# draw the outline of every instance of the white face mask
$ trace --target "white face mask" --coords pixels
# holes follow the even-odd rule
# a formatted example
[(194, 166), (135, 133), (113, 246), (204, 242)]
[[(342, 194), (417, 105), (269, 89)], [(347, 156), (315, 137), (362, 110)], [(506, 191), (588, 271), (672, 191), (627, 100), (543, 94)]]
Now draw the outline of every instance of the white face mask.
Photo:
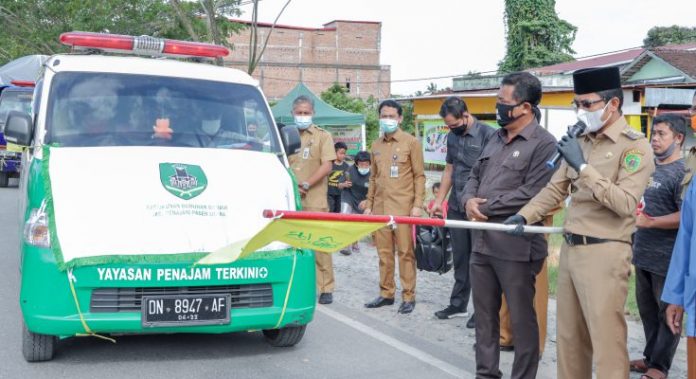
[(391, 133), (395, 132), (398, 127), (398, 121), (393, 119), (389, 119), (383, 118), (385, 119), (379, 119), (379, 122), (380, 130), (385, 133)]
[(295, 124), (299, 129), (304, 130), (310, 127), (312, 123), (312, 116), (301, 116), (297, 115), (299, 116), (294, 116), (294, 120)]
[[(602, 116), (606, 109), (609, 104), (607, 103), (604, 108), (594, 111), (587, 111), (584, 109), (579, 109), (577, 112), (577, 119), (584, 122), (586, 125), (585, 134), (595, 132), (599, 130), (603, 127), (606, 120), (602, 121)], [(607, 116), (607, 121), (609, 118)]]
[(204, 133), (210, 136), (212, 136), (216, 134), (219, 130), (221, 125), (220, 120), (203, 120), (202, 123), (201, 128)]
[(358, 172), (362, 175), (366, 175), (370, 172), (370, 168), (368, 167), (366, 168), (358, 168)]

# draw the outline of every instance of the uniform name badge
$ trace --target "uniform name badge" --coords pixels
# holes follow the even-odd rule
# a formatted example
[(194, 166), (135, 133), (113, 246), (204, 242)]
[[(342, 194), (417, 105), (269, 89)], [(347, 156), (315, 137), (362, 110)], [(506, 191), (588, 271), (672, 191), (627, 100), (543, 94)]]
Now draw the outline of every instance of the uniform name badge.
[(396, 161), (397, 157), (395, 154), (393, 157), (392, 164), (390, 170), (390, 177), (393, 178), (398, 178), (398, 167)]
[(390, 177), (393, 178), (398, 178), (398, 166), (394, 164), (394, 165), (391, 166), (390, 171)]
[(310, 151), (309, 147), (305, 147), (303, 150), (302, 157), (302, 159), (306, 159), (305, 160), (309, 158), (309, 155)]

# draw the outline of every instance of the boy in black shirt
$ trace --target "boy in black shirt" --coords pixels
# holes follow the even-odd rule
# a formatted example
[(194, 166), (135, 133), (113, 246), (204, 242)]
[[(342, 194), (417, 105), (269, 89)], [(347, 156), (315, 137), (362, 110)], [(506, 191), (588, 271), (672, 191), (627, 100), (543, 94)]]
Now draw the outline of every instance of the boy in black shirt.
[(345, 188), (344, 181), (345, 183), (344, 173), (350, 166), (345, 161), (347, 146), (344, 142), (336, 142), (334, 146), (337, 158), (333, 163), (331, 172), (328, 177), (328, 196), (329, 212), (336, 213), (341, 213), (341, 193), (343, 188)]

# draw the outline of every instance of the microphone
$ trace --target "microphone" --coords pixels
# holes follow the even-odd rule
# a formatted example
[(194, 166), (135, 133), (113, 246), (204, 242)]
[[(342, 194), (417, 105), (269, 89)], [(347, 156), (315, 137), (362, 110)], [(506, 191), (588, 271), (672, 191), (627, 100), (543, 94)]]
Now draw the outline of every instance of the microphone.
[[(569, 126), (568, 135), (575, 137), (579, 136), (586, 128), (586, 124), (582, 121), (578, 121), (575, 125)], [(561, 154), (557, 152), (551, 159), (546, 162), (546, 166), (550, 169), (555, 169), (556, 165), (561, 158)]]

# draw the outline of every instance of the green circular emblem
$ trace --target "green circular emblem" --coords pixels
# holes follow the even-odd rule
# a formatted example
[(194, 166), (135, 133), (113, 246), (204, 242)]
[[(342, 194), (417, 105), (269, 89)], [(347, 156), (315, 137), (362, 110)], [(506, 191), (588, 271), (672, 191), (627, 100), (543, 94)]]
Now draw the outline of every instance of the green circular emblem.
[(625, 155), (624, 162), (625, 169), (630, 173), (637, 171), (640, 166), (640, 165), (642, 158), (642, 154), (631, 152), (629, 152), (629, 153)]

